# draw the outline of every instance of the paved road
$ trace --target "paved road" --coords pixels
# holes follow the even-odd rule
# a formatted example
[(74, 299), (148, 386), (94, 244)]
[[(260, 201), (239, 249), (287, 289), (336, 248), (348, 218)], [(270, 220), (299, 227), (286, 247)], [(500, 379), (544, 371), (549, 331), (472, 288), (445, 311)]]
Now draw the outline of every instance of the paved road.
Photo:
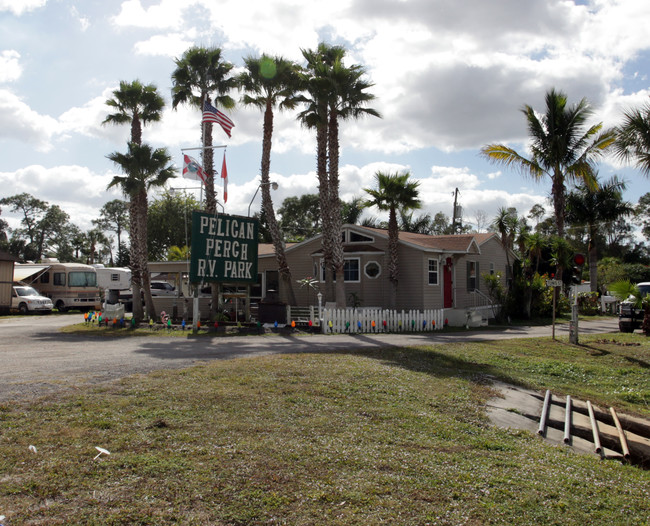
[[(65, 335), (57, 331), (61, 326), (82, 322), (82, 315), (53, 316), (37, 316), (0, 318), (0, 401), (30, 398), (62, 390), (160, 369), (187, 367), (201, 361), (259, 356), (276, 353), (314, 352), (394, 346), (431, 345), (462, 341), (477, 341), (546, 336), (551, 336), (551, 327), (517, 327), (449, 333), (364, 334), (360, 335), (309, 335), (201, 338), (191, 339), (151, 337), (115, 338), (96, 336)], [(581, 334), (612, 332), (617, 330), (617, 320), (613, 318), (595, 322), (580, 323)], [(556, 325), (556, 336), (568, 335), (568, 324)]]

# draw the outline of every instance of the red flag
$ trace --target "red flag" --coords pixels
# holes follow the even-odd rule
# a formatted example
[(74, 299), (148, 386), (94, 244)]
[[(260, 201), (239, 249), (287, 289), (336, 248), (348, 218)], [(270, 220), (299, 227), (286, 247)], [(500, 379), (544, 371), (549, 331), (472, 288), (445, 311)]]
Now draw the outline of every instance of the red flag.
[(205, 183), (207, 176), (202, 167), (196, 160), (189, 156), (184, 154), (184, 163), (183, 170), (182, 174), (184, 178), (195, 180), (199, 180)]
[(228, 195), (227, 191), (227, 187), (228, 177), (226, 163), (225, 154), (225, 150), (222, 165), (221, 173), (221, 177), (223, 180), (224, 189), (223, 192), (224, 199), (224, 203), (227, 202)]
[(225, 114), (213, 106), (206, 100), (204, 104), (203, 114), (203, 118), (202, 122), (209, 122), (216, 123), (220, 124), (225, 133), (231, 138), (231, 130), (234, 124)]

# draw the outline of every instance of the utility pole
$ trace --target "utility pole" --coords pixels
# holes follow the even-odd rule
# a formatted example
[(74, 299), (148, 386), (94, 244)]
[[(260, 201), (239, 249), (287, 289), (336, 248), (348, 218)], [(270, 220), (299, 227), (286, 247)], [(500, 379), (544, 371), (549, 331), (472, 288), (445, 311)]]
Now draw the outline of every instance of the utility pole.
[(452, 234), (458, 234), (462, 227), (461, 223), (462, 219), (462, 207), (458, 203), (458, 197), (459, 191), (456, 187), (454, 194), (453, 216), (452, 219)]

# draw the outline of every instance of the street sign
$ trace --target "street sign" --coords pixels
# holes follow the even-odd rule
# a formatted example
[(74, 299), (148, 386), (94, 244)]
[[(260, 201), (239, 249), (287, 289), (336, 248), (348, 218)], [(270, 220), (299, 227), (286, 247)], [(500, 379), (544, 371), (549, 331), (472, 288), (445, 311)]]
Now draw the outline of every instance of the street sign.
[(190, 277), (191, 283), (208, 282), (253, 283), (257, 282), (258, 250), (258, 235), (259, 223), (257, 219), (240, 216), (233, 216), (221, 214), (208, 214), (200, 212), (193, 212), (192, 221), (192, 231)]
[(563, 280), (549, 279), (547, 280), (546, 281), (546, 286), (551, 287), (558, 287), (562, 286), (563, 282), (561, 281)]

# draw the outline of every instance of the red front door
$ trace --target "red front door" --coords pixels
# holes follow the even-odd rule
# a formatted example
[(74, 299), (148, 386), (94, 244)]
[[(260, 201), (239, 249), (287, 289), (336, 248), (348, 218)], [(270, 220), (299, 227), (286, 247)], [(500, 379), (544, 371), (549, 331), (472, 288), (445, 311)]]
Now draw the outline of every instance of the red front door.
[(452, 273), (452, 269), (451, 258), (448, 258), (443, 266), (443, 282), (444, 308), (453, 308), (453, 294)]

